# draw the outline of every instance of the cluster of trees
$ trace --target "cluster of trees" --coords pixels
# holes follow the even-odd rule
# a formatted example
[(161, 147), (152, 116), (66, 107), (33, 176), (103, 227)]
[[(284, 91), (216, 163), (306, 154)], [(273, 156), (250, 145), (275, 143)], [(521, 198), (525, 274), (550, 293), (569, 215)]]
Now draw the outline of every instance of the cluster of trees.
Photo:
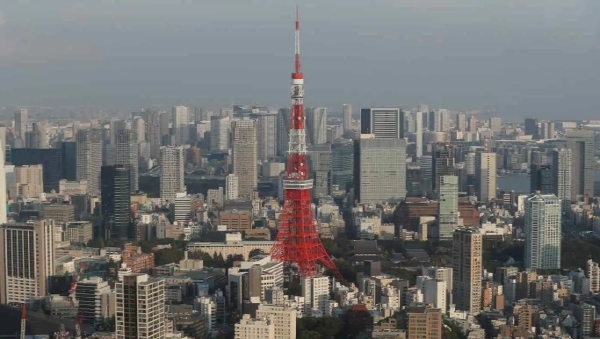
[(339, 338), (342, 330), (343, 323), (341, 319), (336, 317), (323, 317), (319, 318), (307, 317), (302, 318), (298, 318), (296, 323), (297, 327), (297, 339), (332, 339)]

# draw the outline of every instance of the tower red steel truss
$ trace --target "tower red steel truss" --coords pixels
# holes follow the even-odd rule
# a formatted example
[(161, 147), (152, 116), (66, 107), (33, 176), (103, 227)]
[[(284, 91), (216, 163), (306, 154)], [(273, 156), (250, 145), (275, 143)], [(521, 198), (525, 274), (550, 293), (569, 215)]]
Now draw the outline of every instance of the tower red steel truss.
[(332, 271), (336, 278), (342, 279), (337, 268), (323, 246), (319, 237), (311, 204), (311, 190), (313, 182), (309, 175), (305, 128), (304, 97), (304, 79), (301, 70), (300, 57), (299, 26), (298, 9), (296, 9), (295, 50), (295, 71), (292, 75), (292, 88), (291, 95), (292, 101), (290, 115), (289, 148), (285, 179), (283, 180), (284, 194), (284, 203), (279, 225), (277, 237), (271, 252), (272, 259), (298, 265), (301, 277), (313, 277), (319, 273), (319, 263)]

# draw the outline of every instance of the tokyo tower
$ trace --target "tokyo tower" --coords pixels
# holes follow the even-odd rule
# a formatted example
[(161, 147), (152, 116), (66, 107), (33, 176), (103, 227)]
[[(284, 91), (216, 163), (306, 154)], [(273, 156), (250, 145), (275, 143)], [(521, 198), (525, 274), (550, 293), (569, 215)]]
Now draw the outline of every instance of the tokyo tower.
[(271, 259), (297, 265), (301, 277), (312, 277), (320, 274), (318, 263), (332, 271), (336, 278), (341, 279), (341, 275), (322, 244), (317, 231), (316, 223), (311, 205), (311, 190), (313, 182), (309, 175), (305, 127), (304, 96), (304, 79), (301, 71), (300, 56), (299, 25), (298, 8), (296, 8), (295, 35), (295, 71), (292, 75), (290, 122), (288, 159), (286, 169), (286, 176), (283, 181), (284, 195), (284, 202), (276, 240), (271, 252)]

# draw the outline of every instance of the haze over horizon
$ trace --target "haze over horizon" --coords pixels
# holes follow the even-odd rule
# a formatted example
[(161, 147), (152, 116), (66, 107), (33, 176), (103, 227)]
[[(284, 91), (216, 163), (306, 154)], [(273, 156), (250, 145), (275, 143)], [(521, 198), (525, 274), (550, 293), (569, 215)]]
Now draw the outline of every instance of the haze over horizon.
[[(569, 2), (554, 0), (462, 0), (451, 6), (447, 0), (369, 0), (307, 0), (300, 3), (302, 64), (306, 80), (306, 106), (327, 106), (333, 111), (340, 111), (342, 103), (352, 103), (356, 109), (362, 106), (400, 106), (409, 108), (423, 102), (432, 107), (464, 110), (477, 109), (496, 110), (501, 117), (514, 118), (525, 116), (544, 118), (594, 118), (600, 110), (596, 92), (600, 86), (600, 20), (600, 2), (590, 0)], [(256, 1), (229, 0), (209, 3), (179, 0), (80, 1), (54, 0), (50, 2), (4, 3), (0, 10), (0, 105), (93, 105), (118, 108), (182, 104), (206, 107), (237, 103), (288, 106), (290, 74), (293, 70), (294, 26), (294, 1)]]

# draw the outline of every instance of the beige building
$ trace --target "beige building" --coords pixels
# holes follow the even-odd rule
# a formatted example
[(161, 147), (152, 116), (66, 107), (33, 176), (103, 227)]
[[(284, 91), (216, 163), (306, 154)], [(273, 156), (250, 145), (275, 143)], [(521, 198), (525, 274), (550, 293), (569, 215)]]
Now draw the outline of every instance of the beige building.
[(297, 313), (296, 309), (290, 307), (260, 304), (256, 313), (257, 318), (264, 319), (271, 319), (274, 327), (274, 339), (296, 339), (296, 325)]
[(219, 212), (219, 226), (223, 225), (226, 226), (228, 231), (244, 231), (252, 229), (253, 216), (251, 210), (227, 210)]
[(496, 163), (497, 157), (496, 153), (490, 152), (477, 152), (476, 155), (475, 172), (476, 178), (476, 190), (478, 199), (485, 202), (496, 198), (496, 187), (497, 168)]
[(454, 296), (453, 300), (457, 310), (469, 311), (474, 314), (478, 314), (481, 309), (482, 265), (482, 235), (474, 228), (458, 228), (453, 235), (453, 247), (452, 251), (453, 265), (453, 281), (452, 285)]
[(252, 193), (256, 188), (258, 179), (257, 164), (257, 128), (255, 120), (238, 120), (233, 122), (232, 126), (233, 136), (233, 172), (238, 178), (238, 195), (241, 197), (251, 197)]
[(75, 221), (75, 214), (74, 205), (66, 204), (45, 204), (44, 207), (44, 217), (47, 219), (51, 219), (58, 223), (65, 223)]
[(442, 311), (439, 309), (431, 308), (424, 306), (418, 307), (409, 307), (407, 311), (408, 323), (407, 339), (442, 339)]
[(28, 223), (11, 223), (0, 225), (0, 245), (2, 249), (0, 253), (0, 304), (18, 304), (29, 302), (33, 299), (42, 298), (47, 294), (47, 283), (48, 277), (54, 274), (54, 241), (53, 237), (54, 223), (50, 220), (39, 220)]
[(245, 313), (239, 323), (235, 325), (235, 339), (275, 339), (275, 334), (274, 325), (272, 321), (267, 319), (251, 319), (250, 315), (246, 314)]
[(65, 229), (65, 239), (63, 240), (73, 243), (87, 244), (91, 240), (93, 239), (93, 224), (89, 221), (76, 221), (67, 223)]
[(164, 339), (166, 334), (165, 322), (165, 307), (166, 297), (164, 280), (152, 279), (146, 274), (130, 274), (123, 276), (122, 281), (116, 283), (116, 339), (136, 339), (140, 338), (157, 339)]
[(14, 168), (15, 182), (10, 185), (9, 190), (9, 195), (11, 199), (22, 198), (38, 198), (43, 192), (43, 170), (42, 165), (25, 165), (23, 166), (18, 166)]
[(84, 179), (77, 181), (68, 181), (65, 179), (59, 180), (59, 194), (88, 194), (88, 181)]

